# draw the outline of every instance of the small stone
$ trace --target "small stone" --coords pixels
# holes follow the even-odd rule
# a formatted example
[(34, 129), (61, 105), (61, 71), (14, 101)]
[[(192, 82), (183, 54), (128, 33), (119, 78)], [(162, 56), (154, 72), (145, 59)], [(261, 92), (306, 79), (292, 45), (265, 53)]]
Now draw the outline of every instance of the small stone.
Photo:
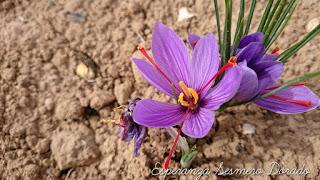
[(43, 139), (41, 140), (37, 143), (36, 150), (38, 153), (44, 153), (49, 151), (50, 147), (50, 140), (48, 139)]
[(21, 136), (25, 135), (26, 131), (25, 127), (19, 124), (14, 124), (9, 131), (10, 135), (14, 137), (21, 137)]
[(54, 102), (51, 98), (47, 98), (44, 102), (44, 104), (45, 108), (49, 111), (52, 111), (54, 107)]
[(72, 123), (74, 124), (65, 124), (63, 125), (55, 131), (52, 137), (52, 142), (50, 147), (54, 158), (57, 163), (58, 168), (61, 170), (75, 167), (88, 165), (95, 161), (98, 156), (99, 156), (100, 152), (96, 144), (94, 134), (88, 127), (82, 124), (78, 124)]
[(95, 77), (95, 75), (94, 71), (83, 63), (81, 63), (77, 65), (76, 70), (77, 75), (81, 77), (81, 78), (90, 79)]
[(252, 125), (247, 123), (245, 123), (243, 124), (242, 133), (246, 135), (250, 134), (254, 134), (255, 132), (255, 126)]
[(190, 13), (186, 7), (183, 7), (179, 9), (178, 18), (177, 22), (178, 20), (178, 22), (181, 21), (188, 19), (194, 16), (194, 14)]
[(127, 104), (130, 96), (132, 92), (133, 91), (132, 86), (129, 82), (127, 82), (120, 84), (116, 84), (114, 89), (114, 93), (117, 100), (120, 105)]
[(306, 26), (306, 30), (309, 32), (311, 32), (318, 24), (319, 26), (320, 21), (319, 23), (319, 18), (313, 18), (315, 19), (311, 19)]

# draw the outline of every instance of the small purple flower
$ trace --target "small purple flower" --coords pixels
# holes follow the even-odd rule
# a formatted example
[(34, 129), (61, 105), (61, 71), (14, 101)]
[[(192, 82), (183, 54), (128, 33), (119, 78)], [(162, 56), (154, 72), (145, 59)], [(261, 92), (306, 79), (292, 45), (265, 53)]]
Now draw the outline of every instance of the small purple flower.
[(120, 119), (120, 123), (118, 124), (121, 128), (119, 134), (121, 136), (122, 140), (126, 142), (130, 142), (133, 138), (134, 140), (134, 156), (138, 156), (140, 153), (140, 149), (144, 139), (147, 129), (147, 128), (136, 123), (134, 121), (132, 117), (132, 113), (135, 107), (137, 102), (141, 100), (140, 98), (136, 98), (130, 102), (128, 106), (125, 110), (121, 115)]
[[(277, 54), (278, 48), (275, 49), (272, 54), (266, 54), (266, 50), (263, 42), (264, 34), (260, 32), (258, 32), (243, 37), (240, 41), (236, 53), (237, 59), (239, 63), (239, 66), (242, 70), (242, 80), (237, 94), (234, 99), (241, 101), (246, 101), (250, 100), (256, 96), (263, 94), (275, 88), (274, 86), (283, 72), (283, 63), (279, 61), (275, 61)], [(308, 88), (301, 84), (297, 85), (294, 85), (278, 92), (273, 95), (254, 101), (254, 103), (264, 108), (280, 114), (292, 114), (305, 112), (316, 108), (320, 102), (319, 98)]]
[[(232, 68), (236, 63), (234, 57), (224, 66), (218, 71), (220, 64), (218, 46), (214, 35), (210, 33), (198, 41), (195, 46), (193, 52), (192, 60), (189, 59), (187, 49), (184, 44), (175, 32), (158, 22), (153, 30), (152, 45), (152, 52), (154, 56), (154, 60), (149, 56), (143, 48), (139, 49), (146, 57), (152, 65), (141, 59), (132, 59), (145, 78), (154, 86), (166, 94), (178, 100), (179, 104), (166, 103), (145, 99), (138, 102), (133, 113), (134, 120), (139, 124), (149, 127), (165, 128), (174, 126), (181, 123), (184, 118), (185, 121), (182, 127), (182, 132), (187, 135), (194, 138), (201, 138), (208, 134), (214, 122), (214, 110), (218, 109), (220, 105), (231, 99), (237, 91), (241, 76), (239, 68)], [(213, 88), (209, 87), (215, 78), (226, 70), (225, 74), (220, 82)]]

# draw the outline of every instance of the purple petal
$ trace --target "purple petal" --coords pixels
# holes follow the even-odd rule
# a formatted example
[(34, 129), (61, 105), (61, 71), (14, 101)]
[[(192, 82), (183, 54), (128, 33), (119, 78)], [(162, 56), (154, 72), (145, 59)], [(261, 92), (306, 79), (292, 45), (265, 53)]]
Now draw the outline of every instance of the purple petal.
[(240, 40), (238, 45), (238, 49), (240, 49), (244, 47), (253, 42), (256, 42), (263, 43), (264, 34), (261, 32), (258, 32), (245, 36)]
[(211, 110), (215, 110), (219, 108), (222, 104), (228, 101), (235, 95), (238, 90), (240, 84), (241, 78), (241, 70), (239, 67), (235, 67), (226, 71), (223, 77), (219, 83), (210, 91), (207, 94), (203, 99), (201, 103), (203, 103), (202, 106), (203, 107)]
[(201, 38), (199, 36), (192, 34), (191, 33), (188, 37), (188, 41), (190, 45), (192, 48), (193, 50), (194, 48), (197, 43), (197, 41)]
[(147, 128), (142, 126), (137, 127), (140, 129), (138, 129), (139, 133), (135, 136), (134, 143), (134, 156), (138, 156), (140, 153), (140, 149), (146, 134)]
[(185, 113), (185, 111), (180, 105), (176, 104), (160, 102), (149, 99), (145, 99), (137, 102), (137, 104), (133, 112), (133, 120), (137, 123), (144, 126), (148, 127), (152, 127), (163, 128), (170, 127), (176, 125), (181, 121), (183, 116)]
[(191, 86), (193, 88), (196, 90), (200, 90), (213, 76), (217, 71), (220, 65), (219, 52), (217, 41), (212, 33), (210, 33), (202, 38), (198, 41), (193, 52), (192, 62), (193, 80)]
[(259, 42), (253, 42), (251, 43), (245, 47), (241, 49), (238, 49), (236, 54), (238, 62), (242, 62), (242, 61), (246, 60), (250, 67), (250, 64), (254, 63), (262, 57), (264, 53), (265, 47), (264, 49), (264, 44)]
[(207, 135), (212, 127), (213, 123), (214, 123), (215, 117), (214, 112), (208, 109), (203, 108), (199, 108), (199, 111), (190, 113), (184, 124), (182, 128), (182, 132), (190, 137), (195, 138), (201, 138)]
[(234, 99), (241, 101), (247, 101), (251, 99), (255, 96), (256, 96), (259, 91), (258, 90), (258, 78), (256, 72), (247, 66), (246, 61), (239, 63), (239, 68), (241, 68), (242, 77), (241, 81), (240, 86), (236, 95), (235, 95)]
[(155, 61), (164, 73), (176, 84), (180, 81), (184, 81), (187, 84), (189, 84), (190, 78), (189, 80), (190, 70), (190, 62), (188, 56), (188, 52), (183, 42), (174, 31), (170, 29), (161, 23), (157, 22), (153, 30), (152, 39), (152, 52), (154, 56)]
[(306, 106), (300, 105), (290, 102), (286, 102), (282, 100), (279, 100), (270, 96), (267, 97), (260, 100), (255, 101), (255, 105), (256, 104), (261, 107), (274, 112), (281, 114), (294, 114), (301, 113), (312, 110), (318, 107), (320, 103), (320, 101), (319, 97), (315, 94), (308, 88), (304, 86), (293, 86), (285, 89), (274, 94), (274, 95), (292, 100), (305, 101), (311, 101), (311, 106)]
[(135, 59), (134, 57), (133, 61), (137, 66), (140, 71), (146, 80), (152, 85), (161, 91), (169, 96), (174, 97), (174, 92), (173, 94), (172, 86), (157, 70), (144, 60), (140, 59)]
[(268, 87), (269, 87), (275, 84), (275, 83), (280, 77), (283, 71), (284, 67), (283, 68), (283, 63), (278, 61), (263, 61), (259, 63), (257, 63), (253, 66), (251, 66), (255, 71), (257, 73), (259, 84), (258, 91), (260, 92)]

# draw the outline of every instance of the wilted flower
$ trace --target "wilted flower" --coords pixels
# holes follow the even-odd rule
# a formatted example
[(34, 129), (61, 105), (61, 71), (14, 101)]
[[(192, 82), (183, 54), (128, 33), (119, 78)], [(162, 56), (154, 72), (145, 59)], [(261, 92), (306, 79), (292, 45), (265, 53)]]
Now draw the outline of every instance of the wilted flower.
[[(238, 92), (235, 97), (236, 100), (242, 101), (246, 101), (250, 100), (256, 96), (263, 94), (277, 87), (278, 86), (274, 86), (283, 72), (283, 63), (279, 61), (275, 61), (277, 54), (278, 48), (274, 49), (272, 54), (266, 54), (266, 50), (263, 42), (264, 36), (262, 32), (258, 32), (245, 36), (240, 40), (239, 45), (236, 51), (236, 55), (239, 63), (239, 66), (242, 70), (242, 80)], [(299, 83), (278, 92), (274, 94), (258, 100), (255, 100), (254, 103), (266, 109), (283, 114), (288, 114), (301, 113), (310, 110), (315, 109), (320, 103), (319, 99), (309, 88), (305, 87), (303, 83)]]
[[(179, 134), (180, 136), (181, 131), (187, 135), (194, 138), (202, 138), (209, 132), (214, 122), (214, 110), (218, 109), (220, 105), (231, 99), (238, 89), (241, 77), (239, 68), (230, 68), (236, 65), (236, 58), (233, 57), (219, 70), (220, 63), (218, 46), (214, 35), (211, 33), (200, 39), (194, 47), (192, 60), (189, 59), (187, 49), (176, 33), (162, 24), (157, 22), (153, 31), (152, 42), (152, 51), (154, 59), (147, 54), (146, 50), (142, 47), (138, 48), (142, 53), (151, 64), (151, 65), (144, 60), (140, 59), (132, 59), (143, 75), (150, 83), (161, 91), (170, 96), (177, 99), (179, 104), (166, 103), (145, 99), (138, 102), (133, 113), (134, 120), (139, 124), (149, 127), (153, 127), (164, 128), (173, 126), (181, 123)], [(226, 71), (222, 79), (215, 87), (211, 88), (213, 82), (217, 76)], [(178, 138), (177, 137), (172, 149), (169, 154), (169, 159), (172, 154)]]
[(121, 127), (118, 133), (122, 140), (126, 142), (129, 142), (134, 139), (134, 156), (138, 156), (140, 152), (140, 149), (146, 134), (147, 128), (136, 123), (134, 121), (132, 117), (132, 114), (137, 102), (141, 100), (140, 98), (135, 98), (135, 99), (131, 101), (127, 107), (123, 106), (121, 106), (116, 110), (120, 110), (121, 115), (120, 120), (117, 124), (117, 125)]

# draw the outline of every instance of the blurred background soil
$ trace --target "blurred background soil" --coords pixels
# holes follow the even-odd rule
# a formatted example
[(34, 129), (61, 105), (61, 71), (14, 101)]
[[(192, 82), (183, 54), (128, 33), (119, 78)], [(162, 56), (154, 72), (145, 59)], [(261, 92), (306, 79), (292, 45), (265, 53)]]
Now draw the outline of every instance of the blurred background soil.
[[(100, 123), (100, 118), (115, 118), (112, 108), (124, 104), (134, 97), (150, 98), (165, 101), (170, 100), (149, 85), (139, 74), (130, 59), (141, 39), (145, 39), (147, 47), (150, 47), (152, 27), (158, 20), (173, 28), (186, 41), (188, 33), (203, 35), (210, 32), (216, 32), (213, 5), (212, 0), (164, 0), (148, 1), (138, 0), (79, 0), (61, 1), (47, 0), (37, 1), (1, 0), (0, 5), (0, 153), (0, 179), (150, 179), (160, 178), (151, 176), (149, 172), (157, 161), (162, 163), (173, 141), (164, 130), (150, 129), (143, 145), (140, 157), (133, 158), (133, 144), (126, 144), (118, 139), (116, 135), (117, 125)], [(291, 168), (306, 166), (312, 172), (305, 177), (293, 176), (257, 176), (225, 177), (230, 179), (320, 179), (320, 113), (319, 109), (304, 114), (287, 116), (275, 114), (252, 105), (246, 105), (229, 109), (216, 115), (220, 125), (217, 132), (212, 131), (207, 137), (197, 142), (198, 154), (191, 167), (198, 168), (209, 168), (213, 172), (217, 169), (220, 162), (224, 162), (224, 167), (243, 168), (255, 167), (268, 169), (272, 160)], [(282, 51), (298, 40), (320, 21), (320, 4), (318, 0), (300, 1), (292, 19), (276, 44)], [(308, 44), (288, 62), (282, 80), (288, 80), (308, 72), (320, 69), (320, 35)], [(251, 30), (256, 29), (266, 1), (258, 0)], [(195, 16), (185, 20), (177, 22), (179, 9), (185, 7)], [(320, 80), (312, 80), (307, 83), (316, 93), (320, 94)], [(239, 2), (234, 0), (234, 24), (237, 19)], [(223, 178), (210, 174), (209, 179), (218, 179)], [(79, 72), (90, 72), (81, 76), (77, 75), (77, 67)], [(172, 160), (172, 167), (178, 168), (177, 162)], [(182, 155), (177, 151), (176, 156)]]

